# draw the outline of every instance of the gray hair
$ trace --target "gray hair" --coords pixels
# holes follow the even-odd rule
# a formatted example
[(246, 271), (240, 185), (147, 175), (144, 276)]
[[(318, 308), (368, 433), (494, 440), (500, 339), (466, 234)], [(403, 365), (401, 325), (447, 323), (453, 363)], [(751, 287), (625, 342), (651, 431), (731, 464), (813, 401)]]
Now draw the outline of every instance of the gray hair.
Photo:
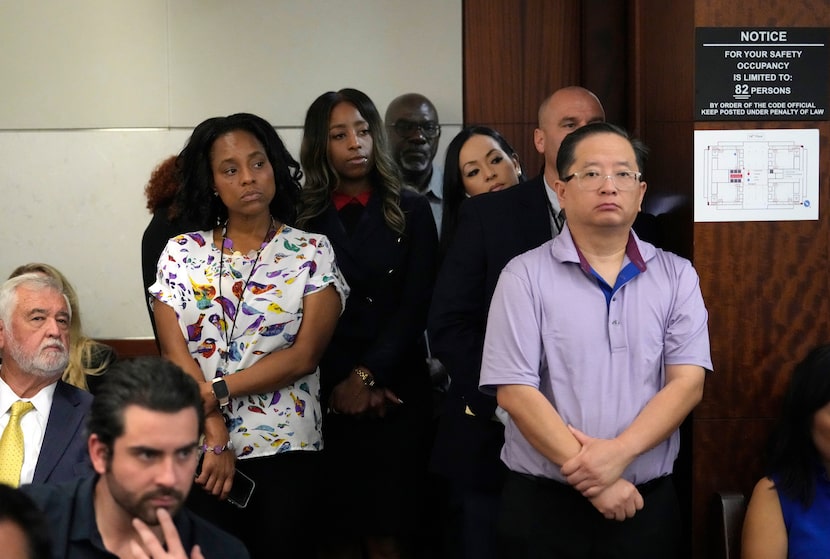
[(66, 303), (67, 310), (71, 320), (71, 307), (67, 296), (63, 291), (61, 283), (56, 278), (39, 273), (25, 273), (5, 281), (0, 287), (0, 319), (7, 330), (11, 330), (11, 318), (18, 302), (18, 289), (22, 287), (38, 291), (49, 289), (61, 294)]

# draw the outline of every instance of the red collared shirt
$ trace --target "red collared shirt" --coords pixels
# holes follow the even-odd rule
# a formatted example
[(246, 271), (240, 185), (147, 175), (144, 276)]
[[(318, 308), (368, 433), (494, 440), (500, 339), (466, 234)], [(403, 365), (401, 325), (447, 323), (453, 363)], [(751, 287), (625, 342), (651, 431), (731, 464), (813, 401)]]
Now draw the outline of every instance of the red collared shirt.
[(353, 196), (336, 191), (332, 193), (332, 201), (336, 209), (339, 211), (348, 204), (357, 203), (364, 207), (367, 205), (371, 194), (371, 190), (367, 190), (355, 196)]

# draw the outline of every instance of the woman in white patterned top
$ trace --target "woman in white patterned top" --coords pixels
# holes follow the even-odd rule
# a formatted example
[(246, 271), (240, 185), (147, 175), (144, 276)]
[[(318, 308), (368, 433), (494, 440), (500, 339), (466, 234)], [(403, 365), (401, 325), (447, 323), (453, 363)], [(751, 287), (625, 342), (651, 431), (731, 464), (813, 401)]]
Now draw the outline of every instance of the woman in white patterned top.
[[(279, 518), (280, 530), (288, 534), (306, 528), (315, 508), (319, 452), (322, 447), (319, 360), (333, 332), (349, 291), (337, 268), (328, 238), (292, 228), (301, 173), (271, 125), (255, 115), (238, 114), (209, 119), (197, 126), (177, 162), (182, 185), (177, 206), (204, 229), (172, 238), (159, 258), (157, 282), (151, 287), (161, 352), (199, 381), (207, 415), (203, 465), (196, 482), (218, 499), (206, 500), (194, 490), (200, 511), (235, 534), (245, 542), (254, 557), (272, 556), (276, 552), (290, 556), (289, 541), (267, 537), (265, 519)], [(224, 501), (231, 489), (236, 464), (257, 484), (246, 509), (234, 509)], [(308, 541), (295, 541), (297, 551), (310, 552)]]

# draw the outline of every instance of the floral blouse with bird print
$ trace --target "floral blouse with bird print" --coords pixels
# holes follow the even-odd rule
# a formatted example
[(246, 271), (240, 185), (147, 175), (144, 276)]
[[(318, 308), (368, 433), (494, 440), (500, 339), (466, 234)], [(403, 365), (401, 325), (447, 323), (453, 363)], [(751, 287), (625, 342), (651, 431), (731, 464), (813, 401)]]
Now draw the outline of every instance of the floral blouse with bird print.
[[(225, 254), (214, 244), (212, 231), (191, 232), (170, 239), (159, 260), (156, 282), (148, 289), (152, 296), (174, 309), (190, 353), (202, 370), (206, 381), (243, 370), (268, 354), (291, 346), (303, 320), (303, 297), (333, 284), (341, 297), (341, 313), (350, 289), (337, 268), (333, 249), (325, 236), (283, 226), (260, 250), (244, 255), (238, 252)], [(233, 397), (222, 412), (238, 458), (266, 456), (293, 450), (319, 450), (322, 446), (320, 390), (320, 368), (276, 392)]]

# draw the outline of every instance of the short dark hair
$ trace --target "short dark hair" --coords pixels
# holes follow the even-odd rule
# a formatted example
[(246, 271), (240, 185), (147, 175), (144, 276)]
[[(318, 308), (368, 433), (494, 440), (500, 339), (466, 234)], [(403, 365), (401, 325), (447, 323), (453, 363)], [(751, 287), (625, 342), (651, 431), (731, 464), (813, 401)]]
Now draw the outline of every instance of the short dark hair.
[(200, 436), (204, 428), (204, 411), (197, 383), (178, 366), (162, 357), (140, 357), (118, 361), (109, 368), (105, 374), (91, 406), (87, 422), (88, 434), (94, 434), (107, 446), (111, 449), (115, 440), (124, 433), (124, 409), (130, 405), (135, 405), (149, 410), (167, 413), (174, 413), (192, 407), (197, 411)]
[[(495, 129), (484, 126), (469, 126), (461, 130), (448, 145), (445, 155), (442, 198), (442, 219), (440, 241), (440, 252), (442, 257), (446, 252), (454, 235), (461, 203), (466, 199), (466, 192), (463, 184), (462, 173), (459, 166), (460, 152), (466, 142), (473, 136), (479, 135), (491, 137), (509, 157), (515, 157), (518, 161), (518, 155), (506, 139)], [(524, 180), (523, 173), (519, 177), (520, 182)]]
[(812, 426), (815, 413), (830, 402), (830, 343), (815, 348), (796, 366), (783, 401), (781, 412), (769, 441), (767, 459), (767, 476), (777, 476), (776, 490), (808, 508), (815, 495), (817, 473), (821, 467), (821, 460), (812, 437)]
[(594, 122), (581, 127), (568, 134), (562, 141), (557, 155), (556, 166), (560, 179), (569, 175), (568, 171), (575, 160), (575, 149), (582, 140), (594, 135), (608, 133), (617, 135), (627, 140), (634, 151), (639, 173), (644, 173), (648, 152), (647, 146), (639, 140), (631, 138), (627, 131), (623, 128), (607, 122)]
[(27, 554), (30, 559), (51, 559), (51, 542), (49, 538), (49, 531), (45, 517), (32, 499), (20, 490), (0, 483), (0, 522), (10, 522), (18, 526), (25, 535), (27, 547)]
[(211, 151), (216, 140), (225, 134), (236, 131), (244, 131), (253, 135), (262, 145), (273, 169), (276, 189), (274, 197), (270, 205), (271, 215), (289, 225), (294, 225), (301, 186), (300, 181), (303, 175), (298, 162), (291, 156), (273, 126), (259, 116), (247, 113), (238, 113), (225, 117), (216, 117), (205, 120), (196, 127), (186, 145), (177, 158), (177, 168), (181, 185), (176, 195), (175, 203), (182, 217), (204, 229), (213, 228), (227, 217), (227, 210), (220, 198), (214, 195), (214, 183), (211, 165)]

